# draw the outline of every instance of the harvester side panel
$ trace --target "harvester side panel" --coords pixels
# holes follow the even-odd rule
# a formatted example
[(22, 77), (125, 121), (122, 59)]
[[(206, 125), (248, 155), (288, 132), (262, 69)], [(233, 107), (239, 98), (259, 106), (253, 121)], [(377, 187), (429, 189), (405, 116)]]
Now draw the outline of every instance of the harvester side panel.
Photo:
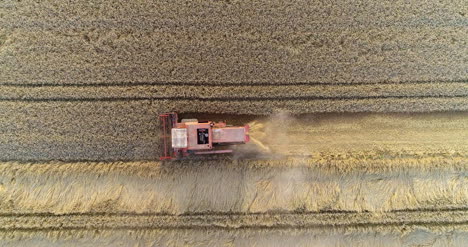
[(244, 143), (248, 142), (248, 139), (246, 138), (248, 130), (247, 127), (226, 127), (224, 128), (213, 128), (213, 143)]

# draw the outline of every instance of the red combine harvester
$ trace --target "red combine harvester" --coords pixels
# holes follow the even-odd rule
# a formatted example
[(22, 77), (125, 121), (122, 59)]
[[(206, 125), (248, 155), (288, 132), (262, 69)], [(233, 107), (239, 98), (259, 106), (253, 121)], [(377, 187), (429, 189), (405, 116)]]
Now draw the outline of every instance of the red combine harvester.
[(230, 153), (234, 150), (225, 148), (229, 145), (238, 144), (244, 144), (249, 142), (249, 126), (235, 127), (227, 126), (225, 122), (204, 121), (200, 122), (196, 119), (183, 119), (179, 124), (177, 112), (159, 114), (162, 129), (163, 149), (163, 155), (159, 158), (162, 160), (175, 159), (193, 154), (201, 155), (202, 154), (211, 154)]

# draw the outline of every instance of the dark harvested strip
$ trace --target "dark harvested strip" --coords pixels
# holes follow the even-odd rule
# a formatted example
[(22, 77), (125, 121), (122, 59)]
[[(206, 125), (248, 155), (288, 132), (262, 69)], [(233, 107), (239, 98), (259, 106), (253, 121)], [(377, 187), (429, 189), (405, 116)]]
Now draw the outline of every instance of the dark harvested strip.
[(467, 209), (459, 209), (457, 210), (448, 210), (428, 211), (424, 210), (412, 211), (385, 212), (377, 214), (366, 212), (298, 213), (276, 214), (240, 214), (236, 215), (228, 214), (175, 215), (141, 214), (79, 214), (51, 215), (46, 214), (32, 215), (10, 215), (0, 216), (0, 230), (4, 231), (15, 230), (41, 230), (64, 229), (180, 229), (213, 228), (238, 229), (247, 228), (296, 228), (335, 227), (345, 227), (349, 226), (362, 227), (392, 226), (399, 225), (418, 225), (422, 226), (439, 225), (468, 225), (468, 216)]
[[(289, 211), (285, 212), (256, 212), (252, 213), (232, 212), (208, 212), (186, 213), (177, 215), (166, 213), (146, 213), (124, 212), (110, 212), (106, 211), (98, 212), (76, 212), (57, 214), (47, 212), (25, 213), (4, 213), (0, 212), (0, 217), (53, 217), (76, 216), (161, 216), (184, 217), (189, 217), (204, 216), (208, 217), (213, 216), (252, 216), (259, 215), (257, 216), (300, 215), (312, 215), (335, 214), (364, 214), (368, 212), (362, 212), (350, 210), (324, 210), (316, 212), (315, 211), (305, 212), (293, 212)], [(446, 212), (451, 212), (468, 211), (468, 207), (432, 207), (428, 208), (400, 209), (385, 212), (381, 212), (385, 214), (410, 213), (437, 212), (441, 213)]]
[[(11, 170), (28, 172), (33, 171), (39, 167), (48, 167), (57, 171), (64, 169), (71, 171), (77, 170), (81, 171), (88, 169), (102, 169), (102, 167), (113, 167), (113, 169), (128, 171), (125, 169), (137, 169), (143, 166), (157, 167), (163, 165), (177, 168), (189, 162), (194, 165), (211, 165), (219, 167), (241, 161), (244, 167), (272, 167), (276, 166), (287, 167), (326, 167), (330, 169), (336, 167), (342, 171), (349, 169), (392, 168), (401, 169), (397, 164), (406, 163), (405, 168), (424, 166), (426, 169), (435, 168), (442, 164), (447, 167), (458, 167), (462, 169), (468, 168), (468, 151), (448, 152), (430, 152), (416, 153), (409, 151), (400, 150), (398, 151), (386, 151), (384, 156), (379, 155), (379, 153), (374, 151), (362, 152), (336, 152), (308, 154), (283, 154), (276, 156), (268, 155), (262, 156), (258, 155), (251, 157), (242, 157), (242, 159), (235, 158), (230, 155), (200, 156), (193, 156), (172, 161), (163, 162), (152, 159), (141, 159), (137, 160), (130, 158), (125, 159), (121, 158), (115, 161), (107, 161), (100, 159), (81, 159), (47, 160), (24, 159), (20, 160), (6, 160), (0, 161), (0, 173), (6, 173)], [(355, 162), (359, 162), (366, 165), (358, 166)]]

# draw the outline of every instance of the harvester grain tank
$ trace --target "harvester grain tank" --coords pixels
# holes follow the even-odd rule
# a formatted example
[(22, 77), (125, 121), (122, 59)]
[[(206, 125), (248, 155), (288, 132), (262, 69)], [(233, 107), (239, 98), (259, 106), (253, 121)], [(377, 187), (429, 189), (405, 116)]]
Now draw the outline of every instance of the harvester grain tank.
[(161, 160), (166, 160), (175, 159), (193, 154), (198, 155), (213, 154), (230, 153), (234, 151), (229, 146), (248, 143), (249, 141), (249, 126), (229, 126), (224, 122), (204, 121), (200, 122), (196, 119), (183, 119), (178, 123), (178, 113), (172, 112), (158, 115), (161, 122), (162, 152)]

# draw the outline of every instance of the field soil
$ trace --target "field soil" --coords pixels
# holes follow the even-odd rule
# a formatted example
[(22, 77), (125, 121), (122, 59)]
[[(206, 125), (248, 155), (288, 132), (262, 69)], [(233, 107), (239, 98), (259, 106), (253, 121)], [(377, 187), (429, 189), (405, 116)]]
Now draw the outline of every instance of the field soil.
[[(339, 0), (334, 2), (265, 0), (257, 1), (184, 1), (55, 1), (0, 1), (0, 246), (394, 246), (465, 246), (468, 241), (468, 6), (463, 0), (414, 2), (358, 1)], [(224, 120), (235, 125), (250, 124), (251, 143), (235, 148), (235, 154), (193, 158), (160, 163), (161, 136), (157, 114), (177, 110), (182, 117), (204, 120)]]

